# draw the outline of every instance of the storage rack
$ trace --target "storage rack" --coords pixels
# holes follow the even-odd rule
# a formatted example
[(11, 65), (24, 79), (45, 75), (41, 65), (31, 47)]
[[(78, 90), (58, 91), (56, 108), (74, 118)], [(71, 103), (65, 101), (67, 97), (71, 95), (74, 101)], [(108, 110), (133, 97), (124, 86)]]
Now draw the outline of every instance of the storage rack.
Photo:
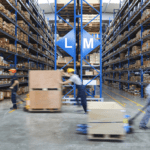
[[(80, 0), (74, 1), (74, 5), (70, 3), (74, 0), (68, 1), (67, 5), (62, 2), (61, 6), (57, 4), (57, 0), (55, 2), (55, 40), (57, 43), (57, 33), (61, 36), (63, 36), (73, 29), (76, 34), (75, 37), (77, 45), (76, 47), (76, 51), (73, 57), (73, 59), (63, 66), (57, 66), (56, 61), (57, 61), (57, 57), (56, 55), (58, 47), (56, 42), (55, 47), (55, 69), (59, 68), (62, 69), (66, 67), (71, 67), (70, 62), (74, 60), (74, 64), (71, 66), (78, 71), (74, 73), (80, 74), (81, 81), (84, 78), (88, 79), (89, 78), (93, 78), (84, 87), (89, 87), (89, 83), (93, 81), (94, 79), (99, 78), (100, 80), (100, 93), (99, 91), (100, 96), (99, 98), (95, 98), (96, 92), (96, 86), (94, 86), (94, 93), (91, 94), (88, 90), (88, 88), (86, 90), (86, 92), (90, 97), (87, 98), (87, 100), (102, 100), (102, 61), (99, 62), (99, 65), (93, 65), (89, 63), (84, 59), (83, 54), (83, 49), (82, 44), (79, 43), (80, 37), (81, 34), (81, 42), (83, 38), (82, 36), (83, 34), (83, 27), (88, 32), (90, 32), (91, 28), (87, 25), (91, 24), (94, 19), (99, 16), (101, 21), (99, 22), (99, 26), (96, 28), (93, 27), (93, 32), (99, 32), (100, 43), (103, 43), (101, 42), (102, 36), (102, 1), (100, 0), (98, 4), (99, 10), (95, 9), (91, 4), (84, 0), (78, 1)], [(72, 87), (72, 88), (63, 98), (63, 99), (70, 100), (74, 100), (76, 96), (76, 87), (72, 85), (68, 85), (64, 87)], [(97, 13), (96, 17), (93, 18), (84, 26), (82, 20), (83, 13), (84, 14), (89, 14), (88, 10), (86, 9), (90, 9), (90, 14)], [(83, 75), (83, 70), (88, 69), (92, 69), (97, 71), (99, 75)], [(102, 44), (100, 44), (100, 48), (97, 50), (95, 50), (100, 53), (100, 60), (103, 60), (101, 59), (102, 51)], [(66, 23), (60, 23), (58, 24), (56, 20), (57, 16), (58, 17), (64, 21)], [(73, 98), (66, 98), (67, 95), (73, 91), (74, 89)], [(79, 60), (79, 53), (81, 57), (80, 64), (81, 65), (76, 64), (76, 60)], [(86, 64), (87, 65), (82, 65), (83, 60), (84, 62), (85, 60)], [(68, 18), (71, 22), (66, 21)], [(90, 53), (96, 52), (94, 51), (90, 51), (92, 52)], [(100, 71), (96, 70), (100, 68)], [(87, 7), (88, 4), (88, 8)]]
[[(15, 14), (15, 20), (14, 20), (10, 18), (0, 10), (0, 17), (2, 17), (4, 21), (11, 23), (16, 26), (15, 27), (15, 36), (9, 35), (11, 34), (3, 30), (3, 28), (0, 29), (0, 36), (1, 38), (5, 37), (10, 40), (11, 44), (14, 44), (17, 51), (17, 44), (21, 44), (23, 48), (27, 48), (29, 51), (29, 55), (25, 55), (24, 53), (16, 52), (18, 51), (13, 52), (8, 49), (0, 47), (0, 56), (4, 57), (4, 60), (9, 62), (12, 64), (10, 65), (4, 66), (0, 65), (1, 70), (2, 69), (7, 70), (11, 68), (15, 68), (19, 71), (23, 71), (27, 72), (31, 69), (37, 69), (43, 70), (54, 69), (54, 42), (53, 38), (54, 36), (45, 20), (44, 14), (39, 12), (38, 8), (36, 3), (32, 2), (32, 0), (0, 0), (0, 2), (5, 8), (6, 9)], [(17, 30), (18, 28), (22, 32), (28, 36), (28, 43), (32, 42), (33, 43), (39, 45), (37, 46), (42, 46), (42, 51), (40, 51), (32, 46), (18, 39)], [(17, 22), (18, 20), (22, 20), (27, 24), (29, 28), (29, 32), (25, 31), (22, 27), (19, 26)], [(30, 20), (29, 20), (23, 16), (25, 15), (21, 12), (22, 10), (28, 12), (30, 16)], [(21, 63), (24, 62), (28, 63), (28, 67), (19, 67), (17, 63)], [(0, 84), (1, 89), (2, 88), (10, 86), (10, 84)], [(29, 67), (29, 64), (33, 62), (36, 64), (36, 67)], [(39, 42), (38, 39), (41, 35), (44, 45)], [(46, 61), (45, 61), (38, 59), (38, 55), (39, 56), (46, 58)], [(30, 31), (35, 34), (37, 35), (37, 39), (34, 38), (30, 32)], [(12, 78), (9, 76), (0, 76), (1, 79), (8, 78)], [(28, 83), (28, 81), (20, 82), (20, 85), (24, 85)], [(39, 31), (39, 29), (43, 29), (42, 30), (45, 35), (44, 37)], [(27, 75), (23, 76), (17, 76), (18, 78), (23, 77), (24, 77), (28, 80), (28, 76)], [(18, 8), (18, 6), (19, 2), (22, 8), (20, 11)], [(30, 54), (36, 57), (36, 58), (31, 57)], [(36, 27), (34, 27), (32, 23), (34, 23)], [(48, 52), (49, 54), (46, 53)]]
[[(149, 39), (150, 35), (143, 36), (143, 32), (147, 29), (149, 29), (149, 23), (150, 19), (149, 17), (144, 20), (142, 20), (142, 15), (145, 10), (150, 8), (150, 1), (148, 0), (128, 0), (130, 1), (126, 1), (112, 22), (110, 27), (106, 30), (103, 41), (103, 55), (102, 53), (103, 61), (103, 77), (104, 81), (108, 81), (113, 83), (115, 82), (119, 82), (119, 89), (122, 89), (122, 83), (127, 84), (127, 86), (128, 90), (131, 84), (136, 85), (138, 85), (141, 89), (141, 98), (145, 97), (144, 92), (144, 87), (149, 83), (144, 83), (143, 80), (143, 74), (147, 72), (150, 68), (148, 67), (144, 67), (143, 64), (143, 59), (147, 57), (149, 57), (150, 51), (146, 51), (146, 52), (142, 51), (142, 46), (145, 41)], [(122, 52), (127, 52), (127, 56), (123, 59), (117, 60), (111, 63), (107, 63), (109, 59), (115, 59), (118, 55), (119, 59)], [(119, 36), (125, 32), (123, 31), (127, 31), (125, 34), (117, 43), (106, 50), (106, 46), (107, 46), (113, 42)], [(137, 74), (137, 71), (140, 75), (140, 81), (130, 81), (131, 77), (131, 73)], [(131, 55), (131, 51), (133, 47), (134, 46), (140, 46), (140, 53), (134, 55)], [(136, 62), (135, 61), (135, 60), (139, 60), (141, 61), (141, 65), (137, 67), (136, 66), (135, 64), (134, 68), (129, 67)], [(125, 73), (126, 71), (128, 75), (128, 80), (123, 80), (121, 79), (121, 75)], [(139, 30), (141, 30), (140, 35), (140, 37), (135, 39), (135, 35), (137, 34)], [(109, 31), (114, 25), (114, 27), (111, 33), (107, 36), (105, 35), (107, 35)], [(119, 79), (115, 79), (116, 73), (119, 73)], [(128, 64), (126, 68), (122, 68), (124, 64)], [(110, 66), (112, 66), (112, 71), (111, 69), (106, 71), (109, 67)], [(120, 48), (124, 45), (125, 43), (125, 48)], [(117, 67), (119, 69), (114, 69)], [(131, 15), (131, 11), (133, 12)], [(112, 77), (111, 75), (112, 72)]]

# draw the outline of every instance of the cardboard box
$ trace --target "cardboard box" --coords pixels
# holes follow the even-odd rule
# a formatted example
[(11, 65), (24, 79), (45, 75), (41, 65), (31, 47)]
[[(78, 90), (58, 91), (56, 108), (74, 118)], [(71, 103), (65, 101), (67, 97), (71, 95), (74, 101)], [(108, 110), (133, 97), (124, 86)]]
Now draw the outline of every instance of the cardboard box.
[(4, 100), (4, 92), (1, 91), (0, 94), (0, 101)]
[(99, 73), (100, 72), (96, 72), (101, 70), (98, 70), (96, 71), (95, 69), (93, 72), (94, 75), (98, 75)]
[(4, 97), (7, 98), (11, 98), (11, 92), (9, 91), (5, 91), (4, 93)]
[(69, 63), (68, 62), (71, 61), (71, 62), (70, 63), (73, 63), (73, 61), (70, 60), (73, 60), (72, 59), (72, 57), (64, 57), (65, 63)]
[(61, 87), (61, 83), (60, 85), (62, 74), (63, 73), (59, 70), (43, 70), (45, 71), (41, 70), (42, 71), (36, 70), (38, 71), (30, 71), (29, 74), (29, 87), (30, 89), (37, 88), (58, 88), (60, 89)]
[[(97, 85), (96, 80), (91, 80), (93, 81), (89, 80), (83, 80), (83, 85), (86, 85), (89, 81), (90, 83), (87, 85)], [(92, 82), (90, 82), (90, 81), (91, 81)]]
[(85, 71), (85, 75), (93, 75), (93, 72), (91, 71)]
[(61, 91), (57, 90), (42, 91), (38, 90), (40, 91), (30, 91), (29, 96), (30, 94), (30, 108), (33, 109), (55, 109), (53, 108), (57, 109), (60, 109), (61, 107), (61, 100), (62, 96)]
[[(90, 135), (95, 134), (102, 134), (117, 135), (125, 135), (125, 132), (123, 126), (125, 124), (121, 123), (89, 123), (88, 126), (89, 126), (88, 130), (88, 134)], [(88, 136), (88, 139), (90, 139), (90, 136)]]
[(124, 114), (124, 110), (125, 112), (124, 108), (115, 102), (88, 102), (88, 108), (89, 112), (88, 117), (88, 122), (123, 122)]
[(126, 53), (120, 53), (120, 59), (125, 59), (125, 57)]

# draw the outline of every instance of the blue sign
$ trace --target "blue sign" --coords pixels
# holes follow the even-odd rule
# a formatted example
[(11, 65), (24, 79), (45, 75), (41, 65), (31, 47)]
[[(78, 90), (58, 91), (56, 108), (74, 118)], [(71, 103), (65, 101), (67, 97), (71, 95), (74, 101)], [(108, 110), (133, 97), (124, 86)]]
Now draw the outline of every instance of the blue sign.
[(82, 43), (83, 41), (82, 46), (82, 57), (84, 57), (97, 47), (100, 45), (100, 41), (97, 40), (91, 35), (83, 29), (83, 39)]
[(62, 38), (58, 41), (55, 43), (60, 47), (71, 56), (74, 58), (75, 54), (75, 50), (77, 49), (74, 49), (74, 47), (77, 48), (73, 45), (75, 44), (76, 46), (75, 40), (75, 36), (74, 29), (72, 30), (68, 33)]

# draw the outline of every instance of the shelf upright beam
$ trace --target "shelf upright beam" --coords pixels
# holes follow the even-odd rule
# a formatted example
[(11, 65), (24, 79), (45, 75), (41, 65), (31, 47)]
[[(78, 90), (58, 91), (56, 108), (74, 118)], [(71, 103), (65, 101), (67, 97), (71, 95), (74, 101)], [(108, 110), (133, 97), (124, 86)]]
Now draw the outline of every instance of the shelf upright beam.
[[(15, 53), (14, 58), (14, 67), (17, 68), (17, 55)], [(15, 35), (17, 38), (17, 26), (15, 23)], [(15, 9), (15, 16), (16, 22), (17, 24), (17, 11)], [(17, 40), (15, 40), (15, 46), (17, 49)], [(16, 8), (17, 6), (17, 0), (15, 0)]]
[[(144, 98), (144, 89), (143, 84), (141, 86), (141, 98)], [(142, 69), (140, 74), (141, 76), (141, 82), (142, 84), (143, 82), (143, 71)], [(144, 31), (143, 25), (141, 25), (141, 37), (142, 39), (142, 35)], [(141, 55), (141, 66), (143, 66), (143, 55)], [(141, 41), (141, 52), (142, 52), (143, 38)], [(141, 18), (143, 14), (143, 8), (141, 11)], [(141, 7), (143, 3), (143, 2), (142, 0), (141, 3)]]
[(54, 57), (55, 57), (54, 62), (54, 70), (57, 70), (57, 47), (56, 43), (57, 37), (57, 0), (55, 0), (55, 42), (54, 40), (55, 44), (55, 48)]
[(100, 14), (99, 12), (100, 18), (100, 43), (101, 41), (100, 46), (100, 98), (102, 98), (102, 0), (100, 0), (100, 12), (99, 10)]
[[(74, 50), (75, 50), (74, 53), (74, 67), (75, 73), (74, 71), (75, 75), (77, 73), (76, 68), (76, 17), (77, 19), (76, 12), (76, 0), (74, 0), (74, 33), (75, 37)], [(74, 97), (76, 97), (76, 86), (74, 83)]]

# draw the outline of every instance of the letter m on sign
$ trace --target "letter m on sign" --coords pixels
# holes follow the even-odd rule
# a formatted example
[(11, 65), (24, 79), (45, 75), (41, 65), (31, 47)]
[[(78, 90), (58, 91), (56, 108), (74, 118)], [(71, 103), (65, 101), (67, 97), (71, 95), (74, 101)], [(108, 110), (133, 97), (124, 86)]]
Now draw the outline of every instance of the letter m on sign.
[(97, 47), (100, 45), (100, 42), (97, 40), (87, 32), (83, 29), (83, 37), (82, 52), (82, 57), (84, 57)]
[(87, 49), (92, 48), (93, 48), (93, 38), (90, 38), (90, 40), (88, 44), (87, 38), (83, 38), (83, 43), (84, 43), (83, 47), (85, 48), (89, 48)]

